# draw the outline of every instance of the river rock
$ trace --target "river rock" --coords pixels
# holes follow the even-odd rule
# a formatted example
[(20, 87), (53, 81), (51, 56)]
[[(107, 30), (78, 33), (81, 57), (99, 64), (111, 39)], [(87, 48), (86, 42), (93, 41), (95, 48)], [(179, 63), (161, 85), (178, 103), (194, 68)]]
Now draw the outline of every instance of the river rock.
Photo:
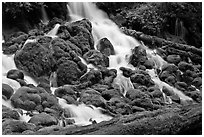
[(107, 56), (114, 55), (115, 53), (114, 48), (110, 41), (106, 38), (101, 38), (103, 39), (100, 39), (98, 44), (96, 46), (97, 50), (99, 50), (99, 51)]
[(28, 123), (32, 123), (36, 125), (37, 126), (42, 125), (43, 126), (47, 126), (56, 125), (58, 122), (56, 118), (48, 114), (44, 113), (39, 113), (41, 114), (34, 115), (28, 122)]
[(77, 96), (75, 91), (74, 91), (73, 87), (65, 85), (65, 86), (60, 87), (55, 90), (54, 95), (61, 98), (64, 96), (69, 95), (67, 96), (71, 96), (76, 99)]
[(37, 94), (40, 92), (36, 89), (31, 88), (27, 87), (23, 87), (19, 88), (11, 98), (11, 103), (15, 106), (13, 107), (20, 108), (30, 111), (30, 110), (34, 110), (36, 106), (40, 104), (41, 102), (41, 97)]
[(57, 78), (57, 84), (58, 86), (62, 86), (66, 84), (76, 84), (82, 74), (81, 70), (80, 70), (75, 62), (68, 60), (66, 60), (66, 61), (59, 65), (57, 71), (56, 70)]
[(30, 73), (30, 75), (35, 77), (46, 76), (50, 76), (52, 69), (54, 66), (53, 61), (52, 54), (50, 51), (49, 47), (44, 46), (37, 42), (30, 42), (32, 43), (27, 43), (27, 44), (23, 46), (23, 48), (16, 53), (14, 59), (16, 65), (18, 69), (23, 70)]
[(137, 98), (148, 98), (149, 96), (145, 93), (138, 89), (129, 89), (126, 94), (126, 97), (130, 99), (131, 100), (133, 100)]
[(115, 89), (108, 89), (110, 90), (106, 90), (102, 91), (102, 94), (101, 94), (104, 99), (109, 100), (113, 97), (118, 97), (122, 96), (122, 95), (119, 90)]
[(167, 62), (169, 63), (178, 64), (181, 60), (181, 59), (180, 55), (174, 55), (176, 54), (172, 55), (168, 55), (167, 58)]
[(19, 120), (20, 116), (16, 110), (13, 110), (3, 105), (2, 106), (2, 119), (14, 119)]
[(193, 71), (194, 70), (193, 65), (183, 61), (179, 63), (178, 66), (179, 70), (184, 71), (188, 70), (192, 70)]
[(13, 120), (7, 119), (9, 120), (5, 120), (2, 124), (2, 134), (7, 134), (18, 133), (22, 133), (24, 131), (29, 130), (34, 131), (36, 127), (34, 124), (28, 123), (23, 121), (17, 120)]
[(102, 107), (103, 109), (106, 105), (106, 101), (100, 94), (100, 93), (95, 90), (91, 89), (89, 89), (84, 91), (83, 91), (80, 96), (79, 102), (82, 102), (86, 104), (87, 105), (93, 105), (97, 107)]
[(100, 82), (102, 79), (102, 73), (98, 70), (91, 69), (90, 71), (86, 73), (81, 77), (80, 78), (80, 82), (83, 82), (81, 83), (90, 81), (92, 83), (90, 84), (95, 84)]
[(12, 80), (22, 79), (23, 80), (24, 79), (24, 75), (22, 71), (14, 69), (12, 69), (8, 71), (7, 74), (7, 78), (14, 79)]
[(9, 98), (13, 95), (14, 91), (12, 87), (7, 84), (2, 83), (2, 95), (4, 95), (7, 99), (11, 99)]
[(139, 85), (144, 85), (148, 87), (154, 85), (154, 83), (148, 73), (144, 71), (141, 70), (132, 75), (131, 76), (130, 78), (131, 82), (141, 84)]
[[(91, 33), (92, 29), (92, 26), (90, 21), (86, 19), (83, 19), (75, 22), (64, 24), (65, 28), (64, 30), (67, 30), (69, 32), (70, 36), (66, 37), (70, 42), (74, 44), (79, 48), (81, 49), (82, 53), (83, 54), (87, 52), (91, 49), (94, 49), (94, 44), (93, 37)], [(63, 35), (59, 33), (58, 36)], [(63, 33), (67, 33), (67, 34), (69, 33), (65, 32)]]
[(193, 85), (199, 88), (201, 85), (202, 87), (202, 78), (200, 77), (196, 77), (198, 78), (195, 78), (192, 82)]
[(99, 66), (108, 67), (109, 65), (109, 58), (104, 54), (103, 54), (100, 52), (96, 50), (89, 50), (88, 52), (83, 55), (84, 60), (85, 59), (87, 63), (90, 63), (94, 65)]

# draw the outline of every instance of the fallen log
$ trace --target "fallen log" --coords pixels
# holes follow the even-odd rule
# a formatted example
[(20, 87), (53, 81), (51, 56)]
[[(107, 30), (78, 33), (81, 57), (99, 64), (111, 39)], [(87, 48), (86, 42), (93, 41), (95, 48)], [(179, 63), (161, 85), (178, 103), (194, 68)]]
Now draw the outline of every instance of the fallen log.
[(170, 106), (159, 110), (142, 112), (124, 116), (116, 117), (109, 121), (105, 121), (97, 124), (93, 124), (88, 126), (78, 127), (65, 127), (61, 129), (54, 131), (45, 132), (47, 131), (35, 132), (34, 135), (39, 134), (72, 135), (80, 135), (84, 134), (101, 135), (152, 135), (179, 135), (192, 134), (190, 135), (198, 134), (202, 134), (202, 108), (201, 104), (190, 104), (192, 105), (184, 106), (175, 106), (177, 107)]
[[(124, 33), (144, 42), (149, 48), (158, 48), (162, 47), (164, 49), (168, 48), (172, 48), (177, 50), (180, 51), (184, 51), (181, 53), (183, 55), (181, 56), (186, 56), (190, 58), (192, 60), (197, 63), (202, 64), (202, 49), (197, 48), (194, 46), (183, 44), (177, 43), (160, 38), (156, 36), (153, 36), (147, 35), (141, 32), (138, 32), (134, 30), (128, 29), (122, 26), (121, 31), (124, 32)], [(184, 53), (185, 51), (185, 54), (183, 54), (182, 53)], [(195, 59), (196, 56), (196, 61)]]

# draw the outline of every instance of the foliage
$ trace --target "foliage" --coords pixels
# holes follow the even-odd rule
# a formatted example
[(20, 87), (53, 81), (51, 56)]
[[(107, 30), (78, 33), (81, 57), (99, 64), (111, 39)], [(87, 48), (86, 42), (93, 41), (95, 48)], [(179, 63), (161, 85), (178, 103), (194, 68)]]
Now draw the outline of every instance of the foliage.
[(13, 19), (14, 17), (14, 19), (18, 17), (19, 15), (20, 17), (20, 14), (24, 13), (28, 13), (36, 9), (39, 9), (39, 7), (42, 7), (40, 6), (44, 4), (39, 2), (38, 3), (36, 2), (3, 2), (2, 5), (2, 10), (3, 8), (2, 12), (5, 14), (8, 14), (12, 16)]

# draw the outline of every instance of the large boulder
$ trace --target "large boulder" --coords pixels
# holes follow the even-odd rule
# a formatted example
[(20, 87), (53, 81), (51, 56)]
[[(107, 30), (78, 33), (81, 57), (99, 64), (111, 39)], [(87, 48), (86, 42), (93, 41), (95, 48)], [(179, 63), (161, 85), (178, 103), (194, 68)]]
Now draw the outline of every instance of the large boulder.
[(28, 123), (32, 123), (36, 125), (37, 126), (41, 125), (42, 126), (47, 126), (56, 125), (58, 122), (56, 118), (48, 114), (44, 113), (39, 113), (41, 114), (34, 115), (28, 122)]
[[(93, 37), (91, 31), (92, 33), (92, 26), (90, 21), (86, 19), (83, 19), (78, 21), (70, 23), (67, 23), (61, 26), (59, 29), (60, 30), (58, 34), (61, 38), (65, 38), (66, 41), (67, 39), (74, 44), (79, 48), (80, 48), (83, 54), (87, 52), (88, 50), (93, 49), (94, 49), (94, 44)], [(62, 28), (64, 29), (61, 29)], [(65, 34), (62, 34), (63, 33)]]
[(31, 73), (29, 74), (35, 77), (46, 76), (50, 76), (51, 73), (54, 66), (52, 55), (52, 52), (51, 52), (49, 47), (44, 44), (40, 44), (39, 42), (30, 42), (26, 44), (25, 44), (22, 49), (17, 52), (16, 53), (14, 59), (16, 65), (18, 69)]
[(148, 95), (140, 90), (138, 89), (131, 89), (127, 91), (126, 96), (128, 98), (131, 100), (133, 100), (137, 98), (149, 98), (149, 95)]
[(22, 108), (22, 109), (30, 111), (35, 109), (35, 107), (41, 103), (41, 98), (39, 94), (38, 95), (39, 91), (36, 89), (35, 89), (27, 87), (23, 87), (19, 88), (11, 98), (11, 103), (12, 103), (14, 107), (18, 108)]
[(68, 60), (64, 61), (61, 65), (60, 63), (56, 72), (57, 76), (57, 84), (58, 86), (62, 86), (66, 84), (77, 84), (77, 83), (79, 79), (82, 75), (83, 74), (76, 63), (72, 61)]
[(103, 54), (100, 52), (96, 50), (89, 50), (88, 52), (83, 55), (84, 60), (85, 59), (87, 63), (90, 63), (94, 65), (99, 66), (108, 67), (109, 65), (109, 58), (104, 54)]
[(114, 48), (110, 41), (106, 38), (103, 38), (99, 40), (99, 42), (96, 46), (97, 50), (98, 50), (102, 53), (106, 55), (107, 56), (116, 54), (115, 53)]

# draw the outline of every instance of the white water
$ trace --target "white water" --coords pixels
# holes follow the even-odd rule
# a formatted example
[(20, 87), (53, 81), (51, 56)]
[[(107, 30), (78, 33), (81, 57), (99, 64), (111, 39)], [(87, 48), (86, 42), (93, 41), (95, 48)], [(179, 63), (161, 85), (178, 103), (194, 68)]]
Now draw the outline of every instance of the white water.
[(157, 85), (162, 89), (163, 85), (164, 86), (174, 91), (174, 93), (178, 95), (182, 100), (192, 100), (192, 99), (183, 94), (181, 91), (171, 86), (164, 82), (160, 81), (154, 69), (159, 69), (161, 70), (163, 65), (167, 64), (167, 62), (162, 59), (156, 52), (155, 50), (152, 50), (148, 48), (141, 42), (141, 43), (131, 37), (126, 35), (121, 32), (120, 31), (117, 25), (110, 20), (105, 13), (98, 9), (97, 8), (93, 3), (69, 3), (68, 9), (71, 16), (70, 16), (73, 21), (78, 20), (82, 18), (87, 18), (91, 21), (93, 29), (92, 32), (94, 39), (95, 45), (95, 49), (97, 44), (100, 39), (105, 37), (108, 38), (114, 47), (114, 48), (116, 55), (111, 55), (109, 58), (110, 63), (109, 64), (110, 68), (112, 68), (117, 69), (118, 73), (116, 78), (115, 78), (114, 82), (119, 85), (124, 95), (129, 88), (133, 88), (133, 86), (130, 80), (130, 79), (124, 77), (119, 69), (119, 68), (123, 66), (124, 67), (130, 68), (134, 70), (134, 68), (132, 65), (128, 64), (129, 58), (132, 53), (131, 54), (131, 49), (132, 49), (137, 46), (142, 45), (145, 50), (146, 50), (148, 59), (154, 61), (155, 65), (153, 70), (148, 70), (148, 72), (152, 79), (155, 83)]
[[(114, 81), (115, 83), (119, 85), (124, 96), (125, 96), (126, 92), (129, 88), (134, 88), (129, 78), (125, 78), (122, 74), (119, 68), (123, 66), (128, 68), (135, 69), (132, 65), (128, 64), (128, 61), (131, 54), (131, 49), (137, 46), (141, 45), (141, 43), (131, 37), (126, 35), (121, 32), (116, 24), (109, 20), (106, 14), (100, 10), (96, 8), (95, 4), (89, 3), (70, 3), (68, 7), (71, 19), (74, 21), (84, 18), (87, 18), (91, 21), (93, 29), (92, 32), (94, 39), (95, 47), (100, 39), (105, 37), (108, 38), (114, 47), (116, 55), (111, 55), (109, 58), (110, 63), (108, 68), (113, 68), (118, 70), (118, 74)], [(64, 99), (59, 99), (59, 104), (64, 108), (69, 109), (72, 115), (70, 119), (74, 119), (76, 124), (80, 125), (84, 125), (91, 124), (90, 119), (95, 120), (97, 123), (103, 121), (111, 119), (113, 117), (105, 115), (100, 112), (100, 108), (96, 108), (92, 106), (91, 108), (83, 104), (77, 106), (73, 104), (67, 104)], [(3, 55), (3, 62), (2, 67), (3, 65), (2, 73), (3, 71), (3, 82), (8, 84), (12, 86), (16, 90), (21, 86), (15, 81), (6, 79), (5, 76), (6, 72), (12, 68), (16, 68), (13, 60), (13, 56)], [(147, 70), (153, 81), (162, 89), (163, 86), (173, 90), (175, 94), (179, 95), (180, 98), (184, 100), (191, 100), (191, 98), (187, 97), (180, 91), (170, 86), (166, 83), (161, 81), (160, 80), (154, 70)], [(147, 50), (148, 58), (151, 58), (156, 64), (155, 68), (161, 69), (166, 62), (159, 56), (149, 49), (144, 45), (142, 46)], [(52, 38), (56, 37), (57, 32), (61, 24), (56, 24), (54, 28), (46, 35), (52, 37)], [(22, 117), (21, 119), (27, 121), (30, 117)], [(95, 68), (93, 65), (89, 64), (88, 69)], [(32, 83), (32, 78), (26, 80)], [(52, 87), (52, 91), (57, 88)], [(170, 102), (172, 101), (167, 101)]]
[(42, 17), (42, 21), (44, 24), (48, 24), (49, 21), (46, 10), (45, 9), (44, 5), (41, 6)]
[(68, 109), (71, 115), (72, 116), (68, 119), (74, 119), (75, 123), (73, 124), (78, 125), (83, 125), (81, 126), (92, 124), (91, 119), (92, 121), (94, 120), (98, 123), (103, 121), (107, 121), (113, 118), (111, 117), (101, 113), (101, 108), (97, 108), (93, 106), (90, 106), (90, 107), (84, 104), (76, 105), (71, 104), (67, 104), (65, 100), (60, 98), (58, 98), (59, 100), (59, 104), (63, 107), (61, 108)]

